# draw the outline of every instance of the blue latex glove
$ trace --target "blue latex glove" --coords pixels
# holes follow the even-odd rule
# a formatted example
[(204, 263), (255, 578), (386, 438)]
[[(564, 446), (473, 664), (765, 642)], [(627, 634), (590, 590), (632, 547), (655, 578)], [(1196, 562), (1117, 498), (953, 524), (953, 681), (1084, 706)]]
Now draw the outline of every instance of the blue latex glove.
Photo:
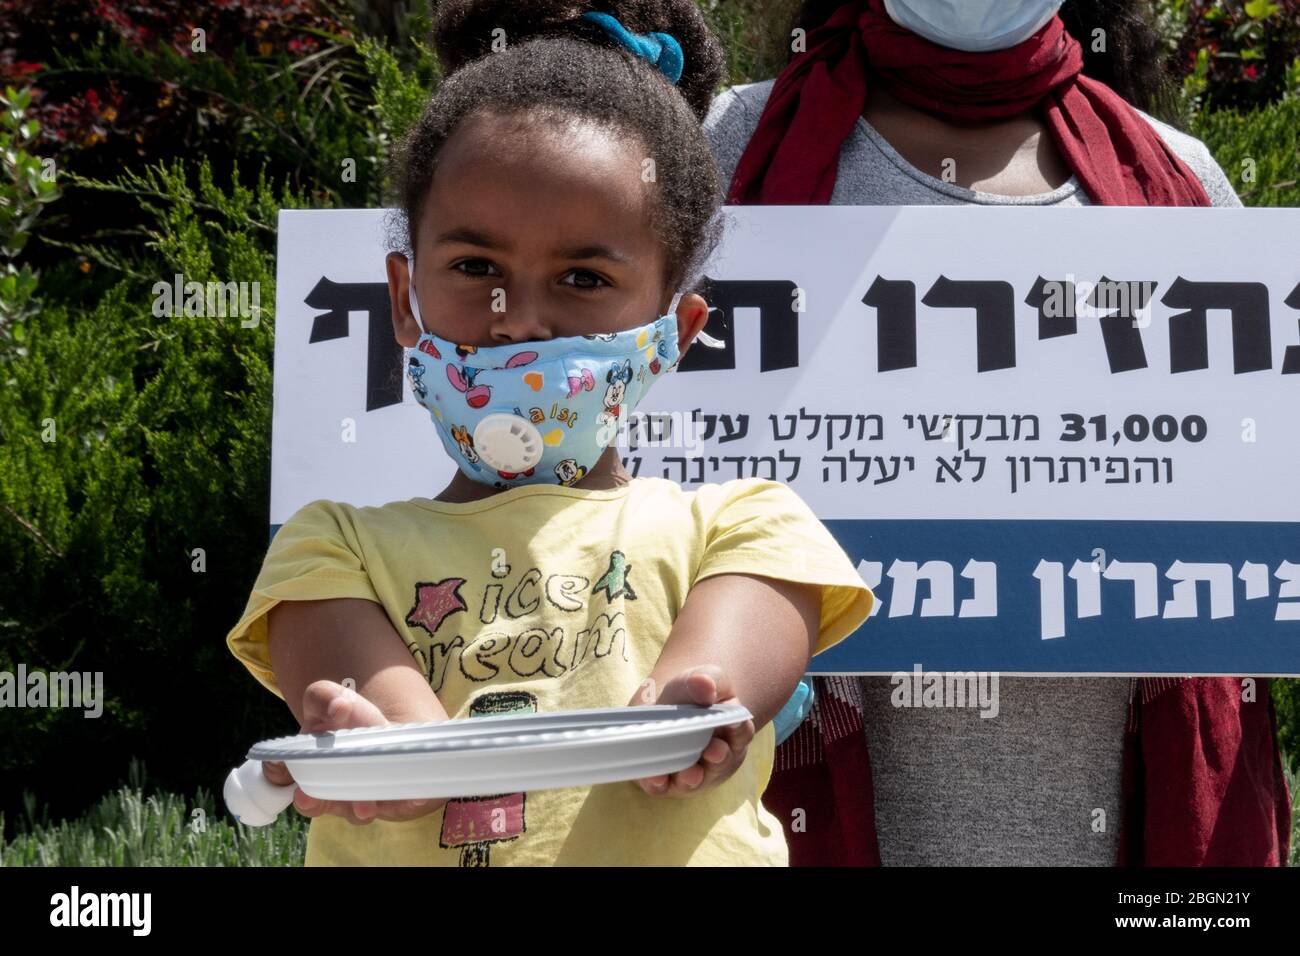
[(811, 710), (815, 699), (812, 676), (804, 676), (796, 687), (790, 699), (773, 719), (776, 737), (776, 744), (779, 745), (793, 733)]

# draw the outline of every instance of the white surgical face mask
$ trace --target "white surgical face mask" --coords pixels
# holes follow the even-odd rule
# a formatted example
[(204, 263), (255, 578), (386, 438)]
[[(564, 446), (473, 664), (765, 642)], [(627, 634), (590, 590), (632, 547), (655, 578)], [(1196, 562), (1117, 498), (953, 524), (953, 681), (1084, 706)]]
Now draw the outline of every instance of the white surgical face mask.
[(1048, 23), (1062, 5), (1063, 0), (883, 0), (886, 11), (895, 23), (939, 45), (968, 52), (985, 52), (1010, 48), (1024, 41)]

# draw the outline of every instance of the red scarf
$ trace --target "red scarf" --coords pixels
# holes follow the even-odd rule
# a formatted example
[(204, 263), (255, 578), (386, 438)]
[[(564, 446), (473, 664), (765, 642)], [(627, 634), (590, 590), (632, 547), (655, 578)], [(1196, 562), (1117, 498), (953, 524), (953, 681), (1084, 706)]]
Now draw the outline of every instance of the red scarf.
[(826, 23), (808, 33), (806, 52), (797, 55), (776, 80), (759, 123), (735, 171), (727, 201), (733, 204), (826, 204), (831, 199), (841, 147), (866, 107), (868, 77), (905, 103), (957, 122), (1006, 118), (1039, 107), (1057, 145), (1092, 201), (1100, 205), (1211, 205), (1202, 184), (1153, 129), (1123, 98), (1103, 84), (1081, 75), (1082, 50), (1057, 16), (1023, 43), (1002, 51), (974, 53), (941, 47), (895, 24), (885, 13), (882, 0), (843, 3)]
[[(1276, 718), (1267, 679), (1258, 679), (1254, 702), (1242, 702), (1243, 684), (1238, 678), (1137, 679), (1124, 740), (1118, 866), (1283, 866), (1287, 861), (1291, 828), (1290, 800), (1275, 734)], [(771, 781), (761, 800), (784, 825), (792, 866), (881, 866), (875, 824), (874, 789), (856, 676), (814, 678), (816, 700), (811, 713), (777, 750)]]
[[(901, 101), (957, 122), (1008, 117), (1039, 108), (1056, 144), (1092, 201), (1099, 205), (1211, 205), (1199, 180), (1124, 99), (1104, 85), (1081, 74), (1083, 52), (1056, 17), (1023, 43), (1000, 52), (972, 53), (940, 47), (893, 23), (880, 0), (845, 3), (807, 37), (807, 46), (777, 78), (757, 127), (735, 171), (727, 201), (734, 204), (826, 204), (832, 195), (841, 147), (865, 109), (868, 76)], [(1242, 682), (1235, 678), (1154, 679), (1137, 680), (1125, 738), (1119, 865), (1284, 865), (1290, 838), (1290, 801), (1276, 738), (1276, 721), (1267, 680), (1258, 680), (1256, 701), (1242, 702)], [(779, 747), (764, 804), (785, 824), (792, 865), (880, 865), (870, 765), (859, 702), (848, 680), (817, 677), (814, 713)], [(808, 825), (792, 831), (795, 807), (803, 808)]]

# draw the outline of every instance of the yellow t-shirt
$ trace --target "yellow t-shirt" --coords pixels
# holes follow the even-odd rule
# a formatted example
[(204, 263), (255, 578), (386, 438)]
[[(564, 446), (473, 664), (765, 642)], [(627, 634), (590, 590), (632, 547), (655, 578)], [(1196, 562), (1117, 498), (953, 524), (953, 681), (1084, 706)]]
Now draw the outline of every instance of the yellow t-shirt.
[[(802, 499), (782, 483), (752, 477), (686, 490), (668, 479), (640, 477), (617, 489), (588, 490), (547, 483), (519, 486), (471, 503), (447, 503), (421, 498), (364, 508), (320, 499), (302, 507), (277, 531), (243, 615), (227, 637), (228, 647), (259, 681), (283, 699), (268, 658), (266, 614), (278, 601), (362, 598), (380, 603), (452, 719), (521, 711), (549, 711), (626, 706), (651, 672), (693, 583), (720, 573), (746, 573), (823, 586), (818, 653), (846, 638), (868, 617), (874, 598), (842, 548)], [(782, 824), (760, 803), (773, 763), (774, 729), (770, 722), (759, 730), (740, 769), (717, 788), (685, 798), (653, 798), (631, 782), (454, 800), (435, 813), (404, 823), (377, 820), (360, 827), (334, 815), (312, 819), (305, 865), (788, 865)]]

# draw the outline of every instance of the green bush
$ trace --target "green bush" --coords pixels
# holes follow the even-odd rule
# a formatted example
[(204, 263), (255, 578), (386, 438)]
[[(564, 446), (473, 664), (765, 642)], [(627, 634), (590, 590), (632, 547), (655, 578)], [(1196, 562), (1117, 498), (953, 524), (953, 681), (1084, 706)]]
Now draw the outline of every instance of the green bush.
[[(278, 209), (377, 203), (383, 188), (383, 154), (427, 99), (433, 60), (418, 43), (398, 55), (371, 41), (334, 37), (334, 47), (307, 64), (241, 56), (190, 60), (104, 41), (89, 45), (75, 69), (143, 79), (155, 68), (193, 103), (205, 97), (240, 106), (241, 125), (198, 124), (210, 139), (182, 159), (126, 165), (119, 175), (103, 181), (77, 171), (99, 167), (72, 154), (58, 180), (65, 188), (64, 219), (33, 237), (50, 264), (42, 281), (48, 304), (28, 321), (27, 347), (0, 368), (0, 552), (10, 573), (0, 577), (0, 667), (104, 672), (105, 714), (95, 721), (72, 709), (0, 710), (0, 777), (43, 794), (56, 814), (78, 812), (119, 778), (126, 753), (166, 769), (161, 784), (188, 793), (240, 761), (250, 740), (292, 731), (285, 709), (230, 659), (223, 636), (240, 613), (267, 546), (275, 246)], [(179, 273), (184, 281), (257, 283), (262, 312), (256, 325), (240, 317), (154, 316), (154, 285)], [(241, 182), (240, 156), (259, 159), (254, 185)], [(2, 786), (0, 810), (17, 811), (18, 787)], [(348, 156), (357, 159), (356, 184), (345, 185), (339, 164)], [(316, 83), (301, 82), (305, 67), (321, 72)], [(288, 166), (295, 174), (275, 180), (268, 171)]]
[[(242, 749), (225, 728), (250, 699), (246, 675), (231, 667), (221, 638), (241, 609), (267, 535), (274, 276), (272, 250), (277, 208), (305, 206), (303, 196), (274, 189), (266, 180), (222, 192), (204, 161), (193, 185), (180, 162), (85, 188), (123, 190), (153, 219), (146, 249), (113, 256), (121, 278), (88, 310), (49, 304), (35, 322), (25, 353), (2, 365), (6, 397), (0, 409), (0, 548), (14, 572), (0, 577), (0, 660), (36, 668), (104, 672), (104, 718), (91, 721), (72, 709), (0, 710), (0, 768), (45, 795), (62, 794), (79, 803), (120, 774), (121, 754), (135, 754), (169, 769), (168, 784), (188, 790), (211, 774), (213, 759), (233, 760)], [(263, 312), (257, 326), (240, 317), (155, 316), (153, 284), (180, 272), (187, 280), (258, 283)], [(56, 271), (49, 287), (75, 285), (79, 271), (69, 264)]]
[[(1277, 715), (1279, 741), (1285, 761), (1293, 771), (1300, 772), (1300, 679), (1273, 679), (1271, 684)], [(1292, 795), (1300, 800), (1300, 792)]]
[(18, 261), (32, 233), (32, 227), (45, 206), (60, 197), (60, 192), (49, 168), (32, 151), (40, 125), (26, 116), (32, 101), (30, 91), (8, 87), (0, 97), (0, 154), (3, 158), (4, 175), (0, 179), (0, 356), (20, 347), (26, 333), (26, 323), (37, 313), (39, 304), (36, 295), (38, 276), (28, 263)]
[(1246, 205), (1295, 207), (1300, 204), (1300, 97), (1290, 97), (1264, 108), (1243, 112), (1232, 110), (1209, 110), (1200, 112), (1194, 119), (1191, 132), (1204, 141), (1231, 181)]

